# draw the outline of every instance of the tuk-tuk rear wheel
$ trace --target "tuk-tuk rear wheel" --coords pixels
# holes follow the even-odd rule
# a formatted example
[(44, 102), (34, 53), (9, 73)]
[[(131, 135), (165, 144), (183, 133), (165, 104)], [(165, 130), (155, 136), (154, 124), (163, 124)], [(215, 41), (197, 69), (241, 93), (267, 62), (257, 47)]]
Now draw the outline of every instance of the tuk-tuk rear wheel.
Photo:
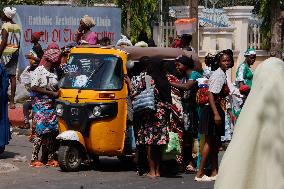
[(70, 172), (74, 172), (79, 171), (82, 161), (82, 154), (80, 150), (76, 145), (72, 144), (63, 144), (65, 145), (61, 145), (59, 149), (58, 156), (59, 165), (62, 171)]

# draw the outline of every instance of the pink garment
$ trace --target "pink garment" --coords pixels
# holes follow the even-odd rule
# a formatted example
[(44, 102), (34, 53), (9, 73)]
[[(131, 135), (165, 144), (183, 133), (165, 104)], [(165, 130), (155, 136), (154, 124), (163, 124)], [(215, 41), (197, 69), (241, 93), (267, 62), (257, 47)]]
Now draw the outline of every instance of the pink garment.
[(84, 40), (88, 42), (88, 44), (92, 45), (96, 45), (97, 43), (97, 36), (95, 32), (89, 32), (85, 37), (85, 39)]

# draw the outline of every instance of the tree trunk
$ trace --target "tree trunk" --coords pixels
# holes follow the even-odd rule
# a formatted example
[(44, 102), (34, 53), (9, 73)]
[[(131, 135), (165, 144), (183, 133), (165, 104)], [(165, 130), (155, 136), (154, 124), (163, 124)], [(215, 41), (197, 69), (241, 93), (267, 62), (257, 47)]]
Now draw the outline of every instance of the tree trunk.
[(278, 13), (278, 17), (272, 26), (272, 33), (271, 44), (270, 55), (274, 57), (276, 57), (282, 59), (282, 28), (284, 24), (284, 11), (282, 11), (279, 15)]
[(131, 32), (131, 28), (130, 24), (131, 22), (130, 23), (131, 15), (131, 1), (133, 0), (128, 0), (126, 1), (127, 11), (126, 26), (126, 34), (128, 38), (130, 38)]
[(199, 49), (198, 44), (198, 10), (199, 0), (191, 0), (189, 1), (190, 11), (190, 17), (193, 18), (197, 18), (196, 31), (192, 36), (192, 46), (198, 54)]

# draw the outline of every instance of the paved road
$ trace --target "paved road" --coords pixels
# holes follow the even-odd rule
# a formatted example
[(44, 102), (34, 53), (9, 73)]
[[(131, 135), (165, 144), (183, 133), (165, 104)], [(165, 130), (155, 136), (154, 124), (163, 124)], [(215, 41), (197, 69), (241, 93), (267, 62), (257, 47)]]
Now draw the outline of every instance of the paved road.
[(61, 172), (59, 168), (52, 168), (48, 167), (38, 168), (32, 168), (27, 164), (30, 162), (15, 161), (15, 157), (21, 157), (26, 156), (28, 160), (30, 159), (31, 149), (31, 143), (29, 143), (26, 136), (18, 135), (13, 136), (11, 143), (7, 147), (5, 152), (0, 157), (0, 188), (19, 189), (35, 188), (38, 189), (56, 189), (60, 188), (65, 189), (89, 189), (93, 188), (98, 189), (143, 189), (149, 188), (162, 189), (213, 189), (213, 183), (197, 183), (193, 181), (194, 175), (182, 175), (172, 178), (164, 178), (152, 179), (137, 176), (131, 167), (126, 167), (117, 160), (112, 158), (102, 157), (102, 168), (99, 170), (86, 170), (75, 173), (67, 173)]

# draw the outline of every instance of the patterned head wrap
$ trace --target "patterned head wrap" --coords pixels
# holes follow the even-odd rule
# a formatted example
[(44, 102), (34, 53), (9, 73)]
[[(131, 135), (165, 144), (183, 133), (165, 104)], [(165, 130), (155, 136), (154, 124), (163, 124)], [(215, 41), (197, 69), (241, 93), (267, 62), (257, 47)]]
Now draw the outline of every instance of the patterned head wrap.
[(16, 13), (16, 8), (12, 7), (5, 7), (3, 10), (4, 13), (6, 17), (10, 18), (8, 19), (13, 19), (15, 17)]
[(83, 21), (85, 25), (89, 27), (90, 28), (94, 27), (96, 24), (95, 20), (91, 17), (87, 15), (85, 15), (82, 19), (81, 17), (81, 21)]
[(248, 48), (246, 52), (244, 54), (245, 57), (252, 55), (256, 55), (256, 50), (253, 48)]
[(53, 64), (60, 61), (61, 55), (61, 51), (59, 47), (56, 43), (51, 43), (48, 47), (43, 56), (41, 60), (40, 65), (47, 66), (45, 65)]

